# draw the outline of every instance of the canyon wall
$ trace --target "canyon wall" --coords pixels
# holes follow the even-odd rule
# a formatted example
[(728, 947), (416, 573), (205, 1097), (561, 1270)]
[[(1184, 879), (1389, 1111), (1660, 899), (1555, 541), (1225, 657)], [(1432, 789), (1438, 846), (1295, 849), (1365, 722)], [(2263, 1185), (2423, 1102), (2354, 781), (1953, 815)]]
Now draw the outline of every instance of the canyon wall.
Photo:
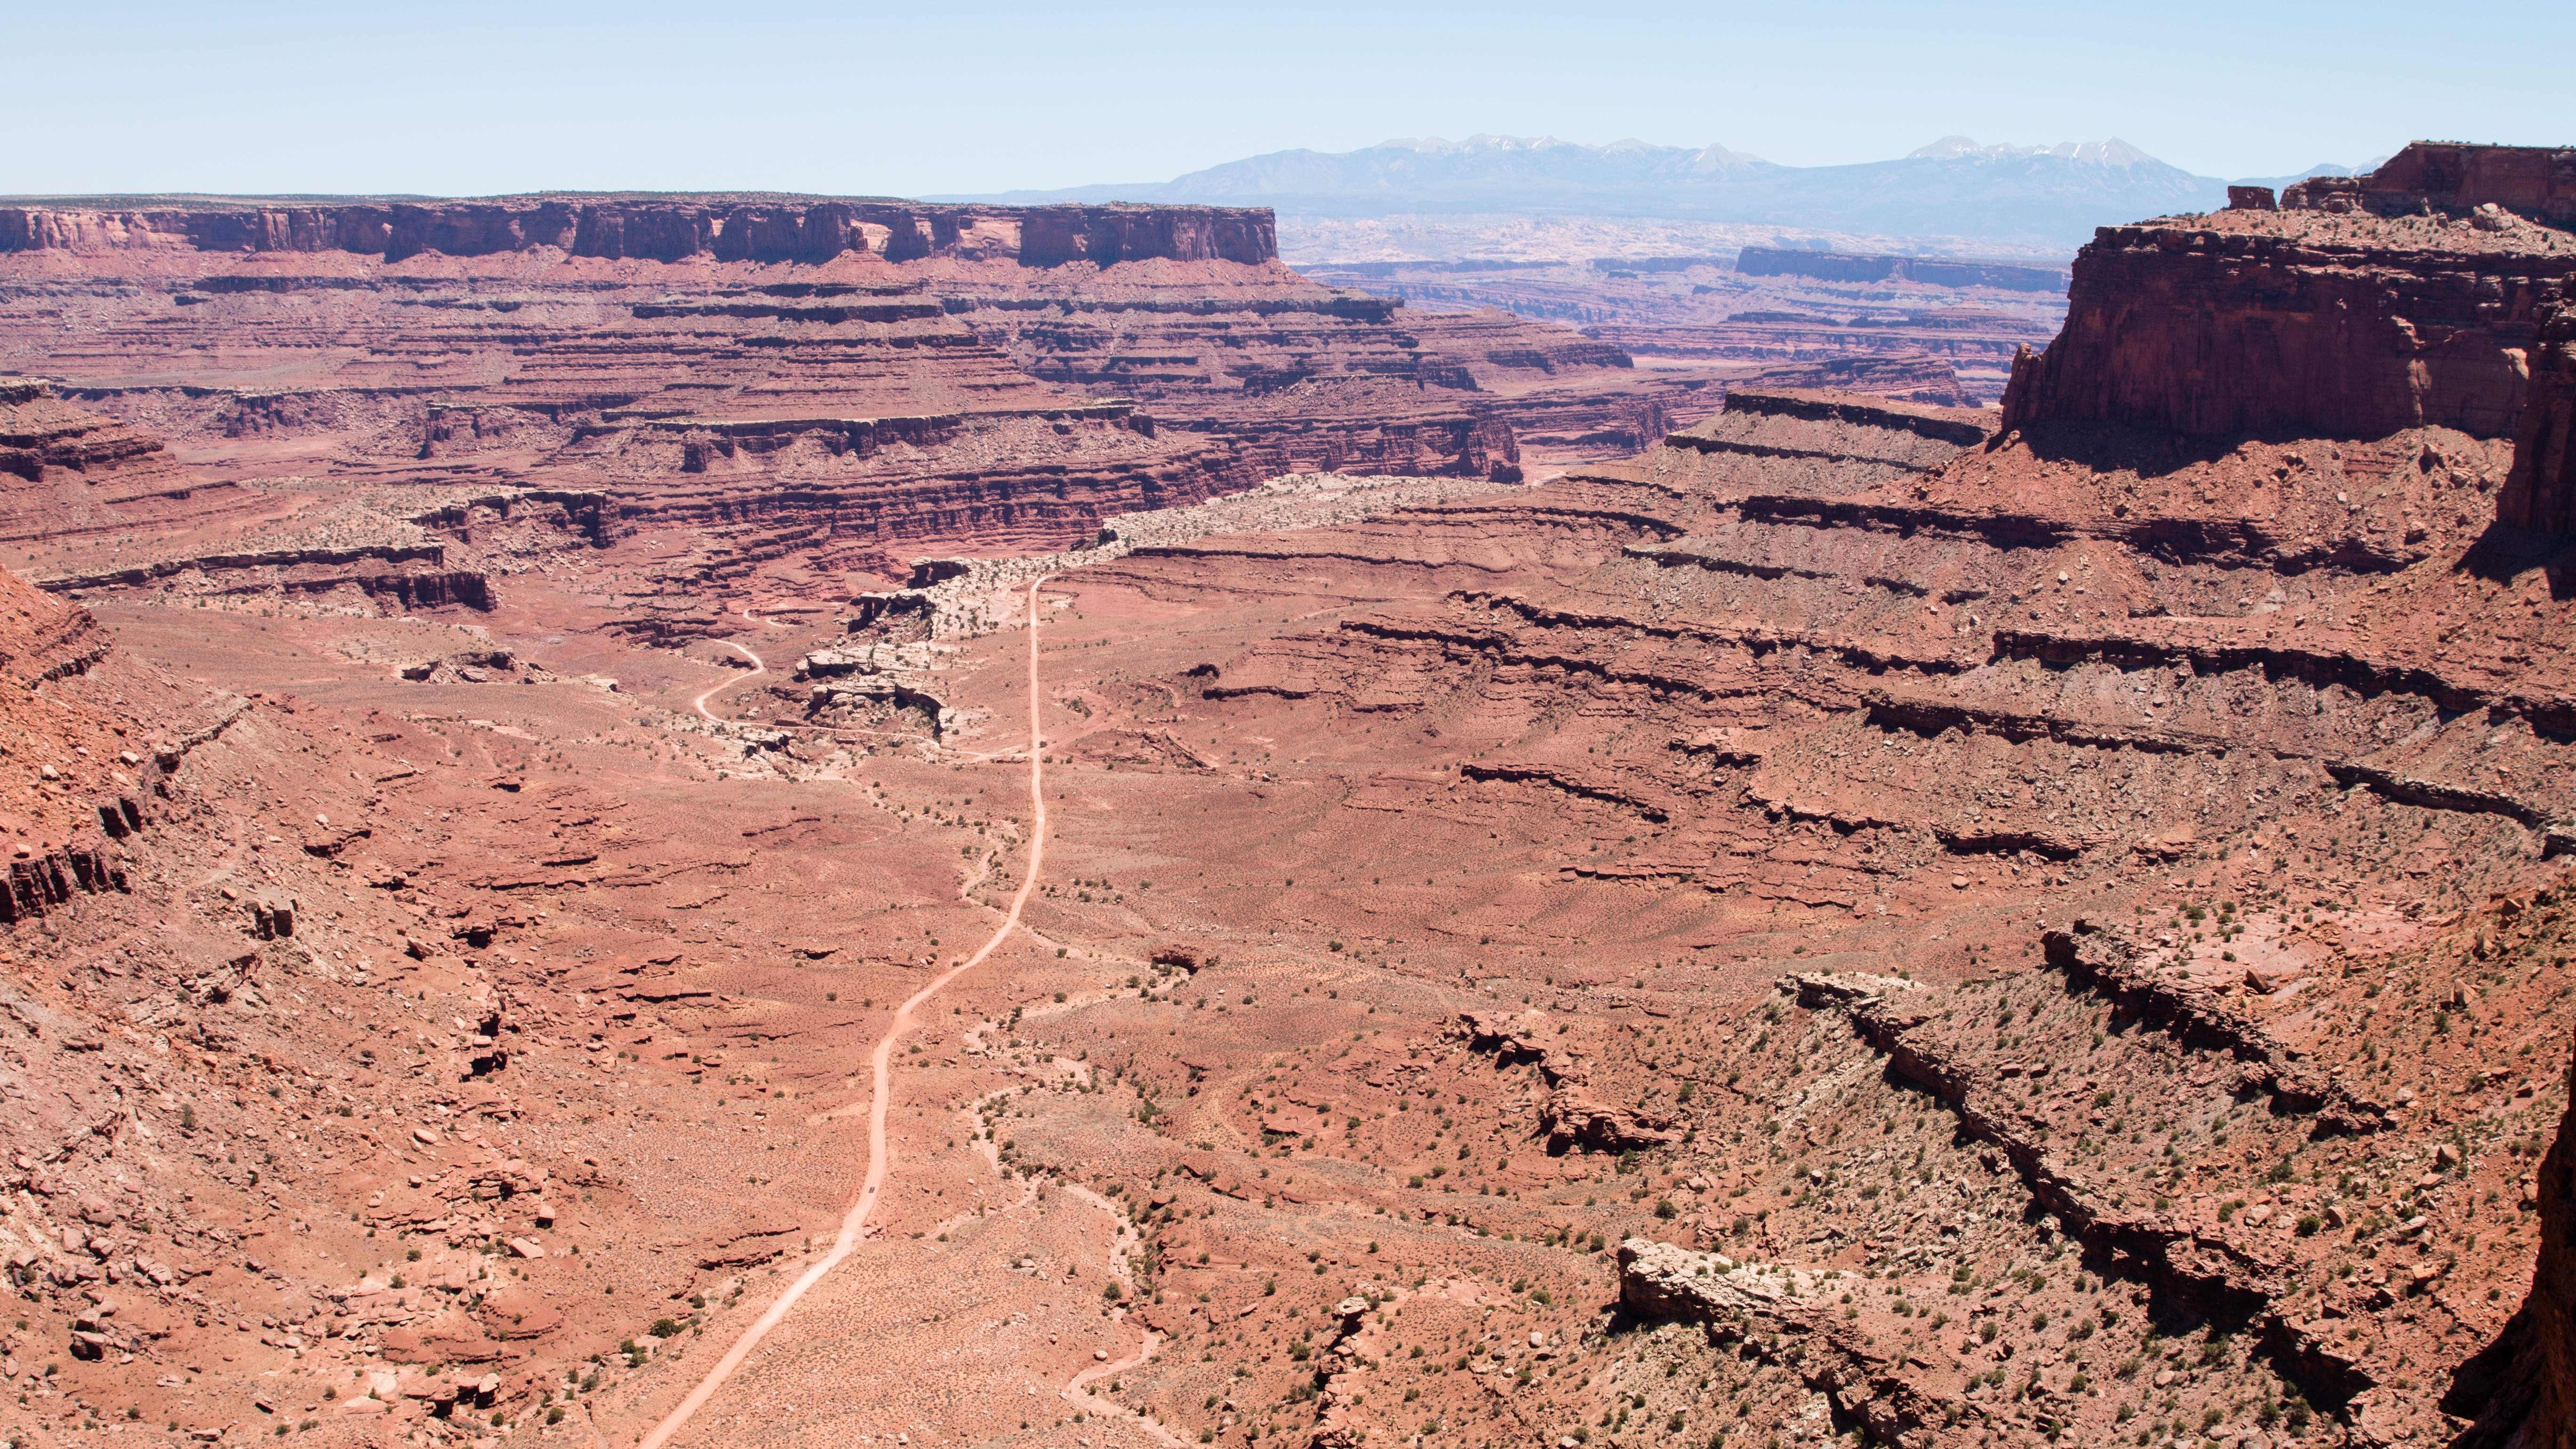
[(2525, 363), (2544, 295), (2576, 272), (2576, 249), (2563, 234), (2503, 211), (2463, 218), (2245, 209), (2102, 230), (2076, 260), (2066, 327), (2044, 354), (2017, 359), (2005, 401), (2008, 427), (2055, 421), (2120, 423), (2205, 437), (2252, 432), (2366, 438), (2409, 427), (2446, 426), (2481, 438), (2512, 437), (2526, 399)]
[[(1130, 207), (928, 208), (910, 232), (870, 205), (752, 200), (725, 205), (481, 202), (393, 213), (385, 209), (153, 210), (131, 230), (53, 220), (46, 248), (0, 253), (0, 360), (56, 384), (45, 404), (100, 440), (166, 438), (155, 489), (55, 467), (44, 489), (9, 490), (5, 561), (51, 586), (243, 600), (282, 588), (365, 608), (491, 604), (532, 553), (679, 528), (701, 542), (648, 611), (660, 633), (719, 627), (694, 594), (797, 559), (798, 587), (836, 598), (903, 575), (913, 552), (1050, 550), (1088, 539), (1120, 513), (1193, 503), (1285, 473), (1325, 470), (1517, 480), (1525, 430), (1545, 458), (1616, 456), (1705, 413), (1721, 391), (1708, 368), (1636, 369), (1620, 348), (1500, 312), (1413, 318), (1396, 301), (1315, 284), (1273, 260), (1266, 213)], [(453, 498), (577, 496), (589, 521), (550, 541), (532, 511), (459, 524)], [(464, 586), (389, 588), (431, 550)], [(41, 469), (22, 448), (0, 458), (34, 484)], [(160, 517), (133, 491), (175, 500)]]
[[(2483, 199), (2465, 216), (2290, 209), (2108, 230), (2080, 262), (2066, 335), (2019, 363), (2006, 416), (1737, 386), (1721, 413), (1626, 464), (1591, 466), (1531, 495), (1455, 502), (1331, 534), (1205, 540), (1138, 552), (1073, 584), (1084, 609), (1268, 592), (1340, 618), (1198, 664), (1199, 696), (1229, 728), (1286, 738), (1294, 721), (1347, 720), (1398, 757), (1351, 764), (1348, 804), (1484, 842), (1552, 841), (1512, 865), (1555, 867), (1569, 913), (1592, 881), (1644, 917), (1623, 1003), (1676, 1022), (1713, 1009), (1732, 961), (1790, 964), (1779, 988), (1872, 1053), (1805, 1084), (1778, 1080), (1817, 1039), (1765, 1058), (1781, 1014), (1734, 997), (1743, 1030), (1694, 1047), (1641, 1022), (1639, 1061), (1590, 1072), (1616, 1147), (1650, 1156), (1681, 1220), (1637, 1237), (1796, 1264), (1933, 1262), (1871, 1336), (1975, 1288), (1976, 1218), (1922, 1207), (1951, 1180), (1918, 1151), (1898, 1208), (1829, 1200), (1835, 1171), (1868, 1172), (1905, 1120), (1895, 1101), (1858, 1108), (1859, 1147), (1805, 1115), (1890, 1078), (1941, 1102), (1961, 1154), (2029, 1195), (2013, 1217), (2083, 1245), (2088, 1300), (1987, 1324), (1914, 1360), (1827, 1331), (1869, 1311), (1866, 1291), (1809, 1314), (1794, 1270), (1751, 1299), (1711, 1255), (1696, 1305), (1631, 1290), (1625, 1312), (1804, 1342), (1811, 1378), (1890, 1443), (1968, 1443), (1945, 1429), (2006, 1420), (2004, 1362), (2049, 1345), (2012, 1403), (2044, 1402), (2046, 1435), (2109, 1443), (2162, 1413), (2218, 1442), (2279, 1442), (2326, 1418), (2345, 1442), (2553, 1445), (2567, 1441), (2569, 1129), (2562, 1113), (2576, 886), (2553, 859), (2576, 846), (2560, 541), (2499, 538), (2495, 523), (2569, 532), (2576, 351), (2566, 237)], [(1488, 995), (1571, 1011), (1563, 973), (1602, 954), (1478, 924)], [(1717, 1136), (1742, 1098), (1788, 1175), (1775, 1200)], [(1521, 1061), (1539, 1040), (1470, 1016), (1459, 1036)], [(2197, 1332), (2206, 1346), (2140, 1380), (2142, 1349)], [(2003, 931), (2001, 962), (1955, 936)], [(1534, 1132), (1569, 1118), (1551, 1098)]]
[(2517, 436), (2515, 464), (2499, 500), (2499, 518), (2513, 525), (2559, 535), (2576, 533), (2576, 300), (2561, 294), (2543, 307), (2529, 352), (2530, 392)]
[(820, 263), (847, 252), (867, 252), (898, 261), (943, 254), (1012, 259), (1041, 268), (1079, 260), (1105, 265), (1149, 259), (1262, 263), (1277, 259), (1275, 224), (1268, 208), (1065, 205), (1019, 208), (783, 196), (526, 196), (479, 201), (271, 203), (255, 198), (131, 206), (73, 204), (0, 208), (0, 251), (155, 249), (218, 252), (350, 252), (401, 260), (424, 252), (473, 257), (550, 247), (578, 257)]

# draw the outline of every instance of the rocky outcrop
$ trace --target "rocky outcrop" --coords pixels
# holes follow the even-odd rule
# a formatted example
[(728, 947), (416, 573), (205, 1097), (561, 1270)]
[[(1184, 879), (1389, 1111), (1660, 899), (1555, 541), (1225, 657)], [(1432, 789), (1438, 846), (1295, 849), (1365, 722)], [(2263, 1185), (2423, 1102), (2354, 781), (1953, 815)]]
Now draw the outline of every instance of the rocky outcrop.
[(21, 377), (0, 377), (0, 470), (30, 482), (42, 481), (48, 469), (63, 469), (78, 473), (105, 472), (163, 450), (163, 442), (123, 427), (114, 420), (60, 401), (47, 381)]
[(1425, 393), (1421, 387), (1353, 376), (1304, 382), (1266, 396), (1216, 395), (1201, 399), (1181, 417), (1157, 420), (1158, 429), (1181, 435), (1193, 434), (1227, 442), (1257, 478), (1312, 472), (1492, 478), (1504, 482), (1519, 481), (1520, 448), (1511, 426), (1476, 399)]
[(64, 399), (48, 381), (33, 378), (0, 376), (0, 543), (96, 537), (184, 517), (218, 516), (244, 510), (246, 502), (229, 481), (209, 484), (191, 477), (171, 456), (162, 439)]
[(1620, 1152), (1663, 1145), (1679, 1140), (1678, 1124), (1672, 1118), (1660, 1114), (1603, 1103), (1592, 1096), (1584, 1086), (1577, 1084), (1559, 1088), (1540, 1107), (1540, 1126), (1550, 1154), (1562, 1154), (1578, 1146), (1595, 1151)]
[(2556, 226), (2576, 225), (2576, 148), (2415, 141), (2365, 176), (2315, 177), (2289, 187), (2281, 202), (2285, 207), (2342, 213), (2359, 210), (2383, 216), (2440, 212), (2458, 214), (2492, 206)]
[(1639, 357), (1746, 364), (1783, 369), (1820, 369), (1840, 359), (1885, 359), (1878, 369), (1847, 368), (1827, 382), (1746, 382), (1732, 385), (1801, 385), (1899, 394), (1918, 390), (1926, 384), (1909, 378), (1939, 378), (1934, 364), (1947, 365), (1955, 375), (1941, 385), (1959, 387), (1979, 404), (1990, 404), (2004, 385), (2019, 347), (2043, 347), (2056, 332), (2052, 324), (1975, 302), (1918, 308), (1899, 314), (1849, 315), (1846, 308), (1812, 310), (1747, 306), (1718, 321), (1649, 326), (1595, 325), (1584, 331)]
[(1924, 352), (1836, 357), (1766, 368), (1749, 381), (1759, 388), (1823, 389), (1880, 396), (1914, 403), (1953, 408), (1969, 408), (1974, 402), (1950, 361)]
[(129, 890), (125, 864), (101, 844), (88, 846), (70, 846), (38, 853), (20, 846), (18, 858), (8, 861), (5, 889), (0, 889), (0, 924), (11, 924), (43, 916), (72, 900), (77, 895)]
[(1586, 1078), (1580, 1060), (1558, 1043), (1548, 1040), (1542, 1031), (1543, 1023), (1533, 1016), (1516, 1018), (1490, 1012), (1462, 1011), (1455, 1029), (1475, 1051), (1493, 1051), (1501, 1064), (1535, 1063), (1550, 1086), (1580, 1085)]
[(478, 201), (376, 202), (288, 205), (247, 198), (122, 209), (63, 207), (0, 209), (0, 251), (189, 250), (211, 252), (352, 252), (398, 260), (429, 251), (462, 258), (551, 247), (578, 258), (818, 263), (848, 252), (868, 252), (899, 262), (941, 254), (1010, 259), (1041, 268), (1083, 260), (1102, 266), (1156, 258), (1262, 263), (1277, 258), (1275, 226), (1268, 208), (1101, 206), (996, 207), (784, 196), (672, 196), (575, 199), (537, 195)]
[(1965, 1406), (1956, 1398), (1925, 1387), (1911, 1371), (1925, 1366), (1919, 1356), (1879, 1350), (1875, 1337), (1829, 1316), (1827, 1274), (1820, 1270), (1738, 1263), (1723, 1254), (1695, 1252), (1647, 1238), (1626, 1238), (1617, 1247), (1621, 1313), (1640, 1320), (1704, 1324), (1711, 1343), (1736, 1346), (1745, 1357), (1791, 1366), (1807, 1387), (1830, 1395), (1842, 1412), (1866, 1425), (1868, 1440), (1907, 1449), (1927, 1449), (1956, 1441), (1942, 1432), (1957, 1424)]
[(170, 586), (175, 581), (187, 583), (187, 593), (206, 596), (259, 593), (316, 594), (349, 587), (400, 610), (429, 609), (458, 605), (489, 612), (497, 602), (491, 579), (480, 570), (440, 568), (445, 548), (439, 545), (344, 550), (328, 549), (278, 549), (166, 559), (111, 572), (42, 577), (35, 582), (48, 592), (78, 594), (89, 590)]
[(2512, 436), (2526, 397), (2523, 362), (2548, 288), (2576, 273), (2576, 250), (2553, 245), (2550, 230), (2501, 212), (2478, 221), (2233, 209), (2201, 217), (2102, 229), (2076, 260), (2067, 326), (2045, 354), (2017, 358), (2005, 401), (2005, 427), (2023, 429), (2047, 422), (2117, 423), (2205, 436), (2260, 432), (2375, 439), (2405, 428), (2442, 425), (2482, 438)]
[(2223, 1053), (2240, 1063), (2238, 1091), (2270, 1094), (2278, 1112), (2317, 1116), (2318, 1133), (2366, 1133), (2389, 1127), (2389, 1109), (2308, 1066), (2257, 1021), (2208, 989), (2162, 978), (2144, 962), (2144, 954), (2126, 934), (2083, 919), (2068, 928), (2043, 933), (2045, 959), (2074, 985), (2106, 996), (2117, 1007), (2116, 1025), (2138, 1022), (2169, 1033), (2192, 1048)]
[[(1895, 398), (1871, 390), (1819, 389), (1766, 384), (1730, 388), (1723, 412), (1732, 417), (1779, 418), (1873, 430), (1873, 441), (1885, 441), (1884, 434), (1905, 434), (1944, 446), (1930, 450), (1923, 456), (1923, 466), (1947, 456), (1952, 449), (1983, 444), (1996, 434), (1998, 417), (1990, 410), (1926, 404)], [(1702, 451), (1760, 451), (1763, 456), (1853, 456), (1830, 449), (1799, 449), (1785, 444), (1768, 449), (1748, 440), (1729, 449), (1723, 428), (1713, 427), (1668, 439), (1668, 446), (1690, 446)]]
[(2517, 433), (2514, 465), (2498, 500), (2498, 518), (2508, 524), (2558, 535), (2576, 534), (2576, 300), (2563, 289), (2540, 309), (2528, 354), (2530, 393)]
[(1348, 1296), (1330, 1307), (1332, 1325), (1314, 1355), (1313, 1385), (1317, 1402), (1316, 1422), (1308, 1440), (1309, 1449), (1359, 1449), (1368, 1437), (1368, 1428), (1357, 1411), (1364, 1391), (1364, 1381), (1354, 1371), (1364, 1366), (1369, 1345), (1367, 1316), (1376, 1306), (1374, 1285), (1364, 1285), (1368, 1291)]
[(1740, 1265), (1722, 1254), (1696, 1252), (1649, 1239), (1627, 1238), (1617, 1247), (1620, 1305), (1630, 1313), (1648, 1320), (1684, 1319), (1703, 1322), (1734, 1321), (1753, 1315), (1796, 1320), (1805, 1317), (1813, 1284), (1808, 1273), (1782, 1271), (1770, 1276)]

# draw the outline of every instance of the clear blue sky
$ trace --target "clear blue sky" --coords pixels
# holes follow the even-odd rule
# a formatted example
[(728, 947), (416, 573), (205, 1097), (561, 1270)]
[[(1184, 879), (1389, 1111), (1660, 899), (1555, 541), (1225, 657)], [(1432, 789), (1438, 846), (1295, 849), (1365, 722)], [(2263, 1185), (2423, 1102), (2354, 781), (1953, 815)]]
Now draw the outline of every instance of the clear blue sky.
[(536, 189), (765, 189), (868, 194), (967, 192), (1155, 179), (1273, 149), (1347, 150), (1397, 136), (1491, 132), (1729, 147), (1807, 165), (1885, 159), (1949, 133), (2026, 144), (2118, 136), (2204, 176), (2265, 175), (2376, 157), (2417, 136), (2576, 145), (2575, 4), (1987, 4), (1521, 4), (1033, 5), (595, 4), (30, 4), (0, 0), (9, 141), (0, 148), (0, 194), (131, 191), (496, 193)]

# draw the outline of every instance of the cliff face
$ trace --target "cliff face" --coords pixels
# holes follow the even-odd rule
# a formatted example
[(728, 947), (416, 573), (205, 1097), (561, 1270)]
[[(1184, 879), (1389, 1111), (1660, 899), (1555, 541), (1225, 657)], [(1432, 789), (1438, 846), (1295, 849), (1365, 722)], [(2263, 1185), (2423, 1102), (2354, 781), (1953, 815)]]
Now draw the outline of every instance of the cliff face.
[(2523, 1449), (2565, 1449), (2576, 1444), (2576, 1100), (2572, 1098), (2535, 1183), (2543, 1234), (2526, 1309), (2539, 1355), (2531, 1408), (2523, 1422)]
[(2244, 210), (2103, 230), (2076, 260), (2066, 328), (2044, 355), (2018, 361), (2006, 398), (2008, 427), (2055, 420), (2122, 423), (2208, 437), (2250, 431), (2366, 439), (2413, 427), (2442, 426), (2483, 438), (2512, 436), (2525, 399), (2524, 362), (2545, 293), (2576, 272), (2576, 250), (2565, 236), (2506, 212), (2467, 218)]
[[(2548, 1151), (2527, 1183), (2523, 1197), (2538, 1210), (2540, 1233), (2527, 1299), (2496, 1340), (2454, 1372), (2442, 1406), (2447, 1414), (2476, 1421), (2454, 1444), (2456, 1449), (2565, 1449), (2576, 1444), (2576, 1101), (2571, 1101)], [(2576, 1083), (2576, 1071), (2561, 1080)]]
[[(600, 496), (607, 529), (631, 532), (739, 520), (682, 588), (799, 554), (824, 569), (901, 577), (903, 556), (935, 549), (1051, 549), (1094, 536), (1107, 518), (1315, 469), (1516, 479), (1527, 431), (1537, 464), (1625, 453), (1714, 407), (1716, 369), (1635, 369), (1619, 347), (1500, 312), (1414, 318), (1395, 300), (1317, 284), (1276, 261), (1268, 214), (1253, 210), (1105, 206), (1008, 208), (767, 197), (536, 197), (463, 203), (65, 208), (16, 216), (15, 251), (0, 251), (0, 360), (55, 380), (67, 398), (166, 440), (194, 475), (198, 501), (133, 536), (131, 507), (75, 539), (53, 521), (107, 496), (66, 472), (1, 557), (57, 588), (235, 590), (355, 579), (364, 609), (398, 598), (335, 560), (352, 548), (418, 550), (413, 506), (358, 502), (354, 489), (385, 484)], [(334, 536), (312, 542), (336, 561), (266, 562), (310, 551), (292, 529), (221, 516), (206, 505), (245, 472), (289, 483)], [(523, 567), (437, 525), (443, 571), (502, 577)], [(279, 490), (235, 488), (243, 508), (280, 509)], [(66, 306), (96, 325), (65, 330)]]
[(43, 480), (49, 470), (108, 472), (163, 451), (162, 441), (139, 435), (106, 419), (63, 404), (44, 381), (0, 376), (0, 470), (31, 482)]
[(1102, 265), (1156, 258), (1260, 264), (1277, 259), (1275, 224), (1267, 208), (1082, 206), (1019, 208), (787, 197), (691, 196), (593, 200), (532, 196), (493, 200), (268, 206), (254, 200), (140, 208), (66, 207), (0, 209), (0, 251), (160, 249), (224, 252), (352, 252), (401, 260), (427, 251), (469, 258), (550, 246), (584, 258), (818, 263), (851, 251), (902, 261), (942, 254), (1014, 258), (1034, 267), (1086, 260)]
[[(1619, 907), (1687, 924), (1631, 950), (1716, 952), (1627, 976), (1678, 1021), (1724, 995), (1727, 950), (1780, 931), (1740, 960), (1854, 963), (1794, 978), (1794, 1005), (1875, 1057), (1805, 1083), (1787, 1002), (1703, 1043), (1645, 1028), (1636, 1058), (1596, 1069), (1602, 1099), (1654, 1101), (1653, 1081), (1725, 1082), (1733, 1096), (1665, 1099), (1682, 1143), (1646, 1143), (1679, 1221), (1649, 1235), (1781, 1264), (1773, 1300), (1720, 1313), (1751, 1343), (1801, 1342), (1804, 1372), (1886, 1443), (1952, 1445), (1944, 1426), (2006, 1416), (2006, 1370), (2072, 1443), (2121, 1443), (2140, 1413), (2200, 1421), (2212, 1442), (2303, 1440), (2319, 1419), (2351, 1443), (2447, 1442), (2557, 1447), (2569, 1437), (2569, 1152), (2559, 1092), (2576, 885), (2543, 861), (2569, 848), (2567, 601), (2539, 548), (2500, 565), (2489, 539), (2501, 511), (2563, 529), (2576, 322), (2556, 304), (2565, 243), (2509, 213), (2450, 220), (2311, 211), (2108, 232), (2081, 263), (2068, 334), (2019, 373), (2011, 435), (1991, 415), (1809, 393), (1734, 391), (1722, 413), (1629, 463), (1586, 468), (1529, 495), (1449, 504), (1343, 532), (1150, 548), (1074, 582), (1084, 609), (1265, 588), (1335, 622), (1207, 658), (1200, 698), (1272, 738), (1302, 717), (1348, 720), (1418, 752), (1354, 765), (1353, 801), (1471, 825), (1471, 849), (1547, 840), (1530, 862), (1634, 892)], [(1915, 1358), (1884, 1347), (1978, 1287), (1978, 1262), (2033, 1264), (2058, 1234), (2084, 1249), (2083, 1299), (2038, 1297)], [(1814, 1115), (1841, 1092), (1897, 1079), (1940, 1105), (1945, 1139), (1916, 1152), (1894, 1099), (1857, 1105), (1860, 1147)], [(1899, 1280), (1874, 1327), (1867, 1287), (1825, 1313), (1798, 1312), (1796, 1271), (1862, 1262)], [(1833, 1195), (1837, 1174), (1911, 1160), (1901, 1203)], [(1923, 1213), (1955, 1181), (2028, 1196)], [(1766, 1170), (1720, 1142), (1751, 1125), (1782, 1142)], [(2204, 1348), (2137, 1375), (2164, 1342), (2198, 1333)], [(1631, 1291), (1636, 1317), (1707, 1316)]]
[(2517, 436), (2515, 462), (2499, 502), (2499, 518), (2514, 525), (2562, 535), (2576, 532), (2576, 300), (2560, 295), (2543, 308), (2528, 355), (2531, 388)]

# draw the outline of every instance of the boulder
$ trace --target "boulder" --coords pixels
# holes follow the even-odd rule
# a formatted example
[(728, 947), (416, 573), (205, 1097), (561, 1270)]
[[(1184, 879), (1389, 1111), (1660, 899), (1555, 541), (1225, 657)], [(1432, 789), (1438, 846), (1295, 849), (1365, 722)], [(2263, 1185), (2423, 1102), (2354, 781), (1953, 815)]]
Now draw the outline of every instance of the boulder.
[(1786, 1270), (1766, 1276), (1719, 1254), (1695, 1252), (1670, 1244), (1633, 1237), (1622, 1241), (1617, 1251), (1622, 1306), (1639, 1318), (1705, 1321), (1754, 1314), (1776, 1314), (1801, 1308), (1810, 1285), (1806, 1273)]
[(810, 678), (828, 678), (856, 674), (874, 674), (880, 671), (871, 648), (842, 649), (825, 647), (801, 657), (797, 671)]
[(1794, 991), (1801, 1006), (1811, 1009), (1877, 998), (1916, 988), (1917, 983), (1907, 979), (1856, 972), (1795, 974), (1782, 981), (1783, 986)]

